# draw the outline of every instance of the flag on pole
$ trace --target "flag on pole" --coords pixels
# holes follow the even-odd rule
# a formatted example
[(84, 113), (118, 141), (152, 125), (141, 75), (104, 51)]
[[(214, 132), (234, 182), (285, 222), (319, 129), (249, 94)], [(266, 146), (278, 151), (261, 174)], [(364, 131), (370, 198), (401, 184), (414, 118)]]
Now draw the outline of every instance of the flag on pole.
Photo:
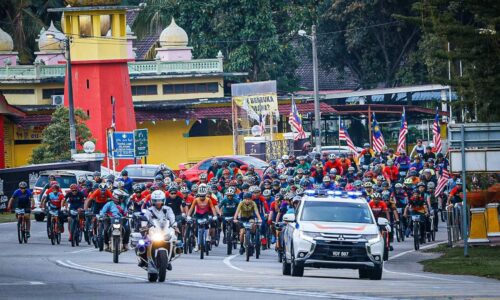
[(449, 179), (449, 175), (448, 166), (445, 164), (443, 167), (441, 176), (440, 177), (438, 180), (438, 182), (437, 186), (435, 190), (435, 195), (436, 197), (440, 195), (444, 190), (447, 184)]
[(340, 140), (346, 141), (348, 147), (351, 152), (356, 153), (358, 153), (357, 152), (356, 148), (349, 135), (346, 129), (342, 123), (340, 123), (339, 130), (339, 140)]
[(375, 113), (373, 113), (372, 130), (372, 135), (373, 149), (377, 152), (382, 152), (385, 145), (385, 141), (384, 139), (378, 123), (375, 116)]
[(294, 140), (297, 140), (306, 138), (306, 136), (305, 132), (303, 128), (301, 115), (299, 113), (295, 103), (295, 100), (292, 98), (291, 112), (289, 118), (289, 124), (291, 125), (292, 129), (295, 129), (296, 135), (294, 136)]
[(113, 128), (114, 131), (116, 125), (115, 120), (115, 99), (116, 98), (112, 97), (112, 113), (111, 128)]
[(440, 130), (439, 118), (438, 107), (436, 107), (436, 113), (433, 126), (433, 141), (436, 153), (440, 153), (442, 150), (442, 146)]
[(408, 125), (406, 120), (405, 111), (404, 107), (403, 106), (403, 111), (401, 119), (401, 125), (400, 129), (399, 134), (398, 144), (396, 152), (399, 153), (401, 153), (401, 151), (405, 150), (406, 144), (406, 136), (408, 132)]

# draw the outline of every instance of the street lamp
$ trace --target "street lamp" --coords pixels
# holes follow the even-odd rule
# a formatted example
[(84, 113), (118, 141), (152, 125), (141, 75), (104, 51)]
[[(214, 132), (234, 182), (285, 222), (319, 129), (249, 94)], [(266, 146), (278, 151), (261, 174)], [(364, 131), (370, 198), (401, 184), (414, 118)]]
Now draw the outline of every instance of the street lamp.
[(71, 63), (70, 46), (71, 40), (70, 36), (63, 40), (56, 38), (54, 34), (48, 33), (46, 36), (51, 39), (55, 39), (61, 42), (65, 42), (65, 49), (67, 56), (67, 66), (68, 86), (68, 99), (69, 113), (70, 135), (70, 150), (72, 158), (77, 152), (76, 149), (76, 132), (75, 119), (74, 108), (73, 93), (72, 74)]
[(307, 35), (306, 30), (299, 30), (297, 35), (308, 38), (312, 43), (313, 67), (313, 74), (314, 96), (314, 131), (316, 139), (315, 142), (317, 152), (321, 152), (321, 121), (320, 110), (318, 86), (318, 64), (317, 53), (316, 40), (317, 42), (316, 33), (316, 26), (312, 24), (311, 35)]

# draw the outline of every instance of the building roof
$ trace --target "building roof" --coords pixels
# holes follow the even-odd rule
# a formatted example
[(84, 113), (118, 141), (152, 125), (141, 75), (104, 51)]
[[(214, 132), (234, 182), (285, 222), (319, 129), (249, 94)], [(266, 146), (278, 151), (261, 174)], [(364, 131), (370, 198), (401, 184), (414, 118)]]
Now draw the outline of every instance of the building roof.
[(8, 104), (8, 103), (4, 95), (0, 93), (0, 115), (6, 115), (16, 117), (24, 117), (25, 115), (25, 113), (17, 108)]
[[(406, 112), (407, 113), (415, 113), (427, 115), (435, 115), (436, 112), (435, 109), (431, 109), (419, 106), (411, 105), (398, 105), (376, 104), (363, 104), (361, 105), (332, 105), (332, 108), (336, 110), (339, 115), (366, 115), (370, 112), (371, 113), (384, 114), (401, 114), (404, 107)], [(439, 116), (447, 116), (450, 114), (445, 111), (438, 111)]]
[[(342, 75), (337, 69), (328, 70), (319, 68), (318, 73), (319, 90), (355, 90), (360, 86), (352, 73), (349, 69), (345, 69)], [(304, 89), (309, 90), (314, 90), (313, 81), (313, 72), (312, 61), (304, 55), (305, 56), (300, 57), (300, 64), (295, 73), (299, 80), (299, 86)]]
[(159, 32), (153, 33), (139, 40), (134, 40), (134, 44), (133, 44), (136, 49), (136, 59), (139, 60), (144, 60), (149, 52), (157, 42), (160, 36), (161, 32), (160, 30)]

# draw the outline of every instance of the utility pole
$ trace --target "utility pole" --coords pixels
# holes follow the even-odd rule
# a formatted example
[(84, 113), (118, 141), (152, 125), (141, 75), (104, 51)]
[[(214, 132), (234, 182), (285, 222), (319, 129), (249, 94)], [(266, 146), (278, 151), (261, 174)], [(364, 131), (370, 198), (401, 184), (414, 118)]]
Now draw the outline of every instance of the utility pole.
[(67, 37), (65, 41), (66, 50), (67, 54), (67, 66), (68, 86), (68, 97), (69, 113), (70, 135), (70, 143), (71, 157), (77, 153), (76, 148), (76, 133), (75, 118), (74, 111), (73, 90), (72, 77), (71, 60), (70, 47), (71, 37)]
[(317, 48), (316, 41), (317, 43), (316, 29), (316, 25), (312, 25), (312, 29), (311, 40), (312, 44), (313, 64), (313, 74), (314, 96), (314, 102), (315, 132), (315, 139), (316, 137), (315, 143), (317, 152), (321, 153), (321, 119), (320, 110), (319, 95), (318, 72), (318, 67)]

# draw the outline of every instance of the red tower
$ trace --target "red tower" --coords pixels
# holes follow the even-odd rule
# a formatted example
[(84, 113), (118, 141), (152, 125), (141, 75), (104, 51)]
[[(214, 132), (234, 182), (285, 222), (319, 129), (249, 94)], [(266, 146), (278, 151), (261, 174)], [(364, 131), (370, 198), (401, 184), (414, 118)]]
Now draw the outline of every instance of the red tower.
[[(59, 9), (64, 12), (63, 21), (63, 30), (70, 40), (73, 94), (74, 106), (85, 111), (90, 118), (87, 124), (96, 140), (96, 149), (104, 153), (107, 153), (107, 130), (112, 125), (113, 106), (112, 102), (115, 101), (115, 131), (131, 131), (136, 129), (136, 123), (131, 92), (130, 79), (128, 69), (128, 58), (126, 34), (126, 6), (104, 6), (91, 7), (72, 7)], [(66, 76), (65, 85), (65, 104), (68, 105), (68, 76)]]

